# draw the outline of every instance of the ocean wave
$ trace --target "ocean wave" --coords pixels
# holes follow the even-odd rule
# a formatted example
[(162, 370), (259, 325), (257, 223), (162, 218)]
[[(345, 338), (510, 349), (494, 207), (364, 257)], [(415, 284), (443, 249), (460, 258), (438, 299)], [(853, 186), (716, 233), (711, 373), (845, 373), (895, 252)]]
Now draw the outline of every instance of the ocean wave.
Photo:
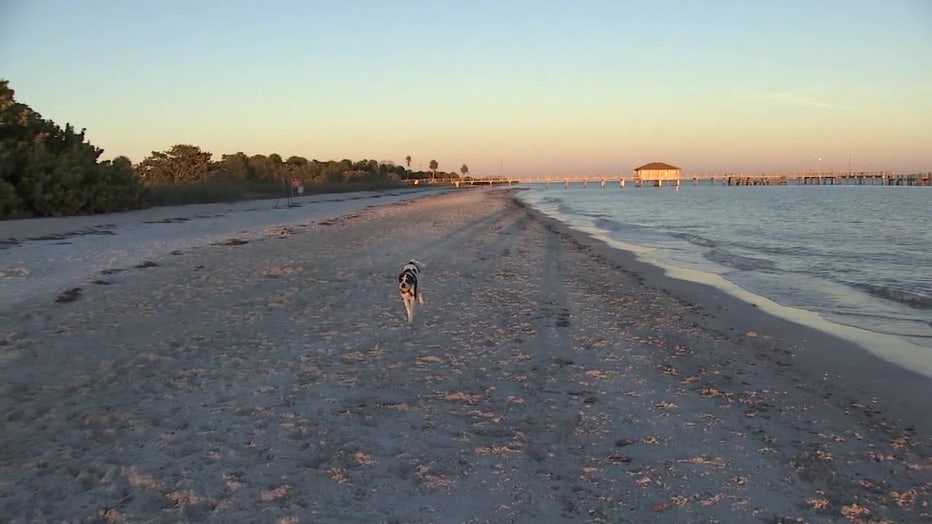
[(594, 221), (594, 226), (600, 229), (607, 231), (619, 231), (625, 228), (625, 224), (618, 221), (604, 218), (599, 218)]
[(756, 258), (738, 255), (721, 250), (714, 249), (702, 254), (706, 259), (728, 267), (744, 271), (748, 271), (760, 269), (771, 269), (775, 266), (773, 260)]
[(710, 239), (697, 235), (689, 233), (676, 233), (671, 236), (673, 236), (686, 241), (693, 244), (704, 247), (714, 247), (718, 244), (716, 242)]
[(576, 210), (572, 207), (562, 202), (557, 204), (557, 211), (564, 215), (568, 215), (577, 214)]
[(932, 309), (932, 295), (920, 292), (909, 290), (897, 289), (893, 287), (882, 285), (866, 283), (853, 283), (852, 286), (877, 297), (882, 298), (903, 304), (918, 309)]

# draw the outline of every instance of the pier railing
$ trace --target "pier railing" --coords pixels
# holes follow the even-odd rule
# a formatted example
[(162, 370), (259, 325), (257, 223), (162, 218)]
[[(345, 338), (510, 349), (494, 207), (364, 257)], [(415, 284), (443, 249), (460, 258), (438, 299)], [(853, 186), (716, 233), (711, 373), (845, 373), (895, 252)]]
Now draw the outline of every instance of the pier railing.
[(862, 171), (854, 172), (760, 173), (756, 174), (734, 173), (700, 174), (683, 174), (679, 179), (667, 180), (638, 180), (632, 175), (623, 176), (615, 175), (584, 175), (533, 177), (510, 177), (504, 176), (480, 178), (454, 179), (437, 178), (428, 183), (432, 185), (477, 185), (516, 184), (577, 185), (587, 187), (591, 184), (603, 187), (610, 185), (624, 187), (631, 185), (637, 187), (679, 186), (685, 184), (700, 185), (742, 186), (761, 185), (769, 186), (778, 185), (885, 185), (910, 186), (932, 186), (932, 173), (902, 174), (886, 171)]

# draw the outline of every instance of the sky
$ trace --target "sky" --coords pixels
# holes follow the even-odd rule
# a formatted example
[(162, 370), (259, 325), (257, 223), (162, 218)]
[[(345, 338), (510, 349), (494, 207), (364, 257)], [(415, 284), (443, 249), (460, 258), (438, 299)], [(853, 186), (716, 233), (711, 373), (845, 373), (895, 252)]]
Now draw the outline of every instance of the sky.
[(17, 99), (58, 124), (86, 128), (89, 141), (104, 150), (102, 160), (124, 155), (136, 162), (176, 144), (192, 144), (219, 157), (237, 152), (323, 160), (374, 159), (424, 169), (435, 159), (442, 171), (458, 171), (464, 163), (472, 176), (630, 175), (634, 168), (655, 160), (678, 166), (687, 174), (793, 172), (811, 170), (887, 170), (901, 173), (932, 172), (932, 0), (530, 0), (267, 0), (0, 0), (0, 77), (9, 81)]

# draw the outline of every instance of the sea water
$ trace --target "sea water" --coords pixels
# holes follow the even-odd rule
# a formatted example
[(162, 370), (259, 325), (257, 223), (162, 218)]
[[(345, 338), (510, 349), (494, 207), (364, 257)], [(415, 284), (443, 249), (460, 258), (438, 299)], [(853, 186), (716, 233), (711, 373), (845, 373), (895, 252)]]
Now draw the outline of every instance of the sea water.
[(648, 188), (531, 184), (517, 194), (520, 199), (544, 213), (615, 247), (634, 252), (641, 260), (662, 267), (673, 277), (694, 280), (720, 287), (771, 312), (854, 341), (885, 358), (932, 376), (932, 189), (923, 187), (881, 186), (692, 186)]

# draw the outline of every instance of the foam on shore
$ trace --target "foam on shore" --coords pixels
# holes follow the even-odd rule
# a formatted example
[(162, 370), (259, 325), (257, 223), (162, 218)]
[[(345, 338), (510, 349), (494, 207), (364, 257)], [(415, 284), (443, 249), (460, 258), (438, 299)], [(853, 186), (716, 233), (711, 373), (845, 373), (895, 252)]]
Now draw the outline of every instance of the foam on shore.
[(618, 241), (603, 234), (599, 229), (578, 227), (576, 229), (617, 249), (630, 252), (636, 256), (638, 260), (661, 268), (667, 277), (715, 287), (765, 312), (795, 323), (812, 328), (854, 343), (875, 355), (887, 361), (923, 375), (932, 379), (932, 359), (928, 358), (928, 349), (911, 343), (903, 338), (840, 324), (828, 321), (816, 312), (781, 305), (768, 298), (751, 292), (716, 274), (661, 263), (650, 256), (650, 249)]

